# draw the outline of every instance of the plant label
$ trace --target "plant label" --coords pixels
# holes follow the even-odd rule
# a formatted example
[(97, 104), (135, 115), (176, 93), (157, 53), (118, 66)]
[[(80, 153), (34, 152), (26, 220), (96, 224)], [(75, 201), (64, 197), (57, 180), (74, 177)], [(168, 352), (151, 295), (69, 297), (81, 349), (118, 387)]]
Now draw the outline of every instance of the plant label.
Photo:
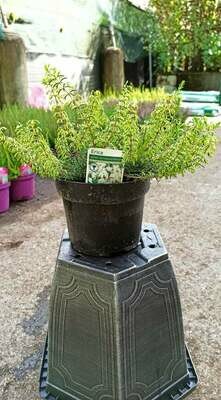
[(124, 168), (123, 157), (123, 152), (119, 150), (110, 149), (90, 148), (88, 151), (87, 164), (86, 183), (97, 184), (108, 184), (121, 183), (123, 179)]

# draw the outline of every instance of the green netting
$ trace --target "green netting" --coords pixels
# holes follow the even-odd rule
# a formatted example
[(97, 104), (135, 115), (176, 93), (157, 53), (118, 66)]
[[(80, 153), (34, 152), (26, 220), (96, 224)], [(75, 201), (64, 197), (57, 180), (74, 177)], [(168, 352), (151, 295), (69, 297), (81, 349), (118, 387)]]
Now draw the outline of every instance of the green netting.
[(122, 48), (124, 52), (125, 56), (125, 60), (129, 62), (135, 62), (139, 59), (143, 57), (147, 52), (148, 43), (151, 43), (151, 35), (155, 35), (156, 27), (156, 23), (154, 15), (150, 10), (144, 12), (138, 9), (133, 6), (126, 0), (119, 0), (115, 2), (115, 6), (113, 9), (113, 22), (116, 33), (117, 41), (118, 46)]
[(124, 53), (125, 61), (132, 63), (136, 62), (139, 59), (145, 55), (144, 44), (143, 38), (139, 36), (130, 34), (128, 34), (117, 29), (116, 33), (117, 41), (117, 45), (122, 49)]

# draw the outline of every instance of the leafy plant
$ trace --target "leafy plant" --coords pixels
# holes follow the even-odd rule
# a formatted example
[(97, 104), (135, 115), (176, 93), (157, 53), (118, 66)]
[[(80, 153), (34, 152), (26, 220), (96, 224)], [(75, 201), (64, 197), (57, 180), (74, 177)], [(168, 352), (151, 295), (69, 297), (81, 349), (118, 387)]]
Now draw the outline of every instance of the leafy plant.
[(39, 125), (44, 133), (45, 137), (47, 137), (52, 147), (54, 144), (57, 128), (53, 113), (49, 110), (40, 109), (14, 104), (16, 105), (7, 105), (3, 107), (0, 111), (0, 126), (5, 126), (7, 135), (14, 136), (17, 125), (20, 124), (24, 125), (30, 120), (35, 120), (39, 121)]
[[(30, 120), (37, 120), (45, 138), (49, 141), (50, 147), (55, 148), (55, 142), (58, 130), (57, 122), (58, 118), (55, 118), (55, 111), (40, 109), (18, 105), (5, 105), (0, 111), (0, 126), (5, 126), (7, 135), (11, 136), (15, 136), (16, 127), (20, 124), (25, 125)], [(83, 101), (79, 95), (72, 86), (67, 82), (57, 70), (51, 67), (50, 70), (49, 80), (47, 80), (48, 74), (44, 80), (45, 84), (48, 89), (48, 93), (52, 103), (55, 107), (55, 101), (62, 103), (68, 116), (68, 120), (72, 122), (75, 118), (75, 104)], [(138, 114), (143, 118), (151, 112), (155, 105), (155, 103), (167, 96), (163, 89), (152, 89), (151, 91), (147, 89), (131, 88), (129, 95), (130, 99), (138, 105)], [(111, 115), (117, 102), (119, 95), (109, 90), (101, 97), (104, 104), (104, 110), (107, 115)], [(53, 88), (50, 87), (51, 78), (53, 81)], [(150, 104), (149, 108), (146, 103)]]
[[(151, 89), (141, 88), (137, 88), (131, 87), (129, 93), (129, 100), (136, 102), (144, 102), (142, 101), (149, 102), (158, 102), (164, 99), (165, 98), (169, 95), (165, 92), (163, 88), (155, 88)], [(120, 96), (120, 92), (114, 92), (113, 90), (109, 89), (104, 92), (104, 96), (103, 97), (105, 101), (109, 101), (115, 99), (116, 99)]]
[(34, 172), (35, 172), (41, 176), (46, 177), (56, 178), (59, 174), (61, 170), (61, 163), (50, 148), (49, 144), (43, 135), (40, 127), (37, 121), (29, 121), (24, 125), (18, 125), (15, 131), (15, 137), (10, 137), (6, 136), (4, 132), (4, 128), (0, 128), (0, 144), (5, 148), (12, 158), (16, 160), (19, 165), (27, 163), (31, 165)]
[(45, 65), (45, 75), (43, 79), (43, 83), (47, 90), (48, 95), (52, 105), (64, 105), (68, 106), (69, 105), (73, 107), (82, 101), (80, 94), (76, 90), (72, 84), (68, 82), (64, 76), (54, 67), (49, 65)]
[[(178, 70), (209, 71), (219, 71), (221, 67), (221, 5), (219, 1), (215, 0), (150, 0), (148, 9), (145, 12), (135, 8), (126, 0), (121, 0), (117, 2), (113, 8), (111, 18), (116, 28), (116, 34), (117, 42), (121, 43), (118, 38), (117, 31), (121, 31), (126, 32), (132, 35), (139, 35), (142, 39), (144, 50), (150, 47), (157, 58), (158, 70), (162, 73), (170, 73)], [(103, 15), (102, 25), (107, 25), (110, 18), (105, 15)]]
[[(168, 95), (163, 88), (152, 88), (154, 89), (137, 88), (131, 87), (128, 93), (128, 97), (129, 101), (135, 105), (137, 109), (138, 116), (141, 122), (148, 118), (155, 108), (157, 103), (164, 99), (166, 99)], [(110, 116), (112, 115), (117, 104), (120, 93), (109, 89), (105, 91), (103, 98), (104, 100), (104, 109), (106, 114)]]
[(56, 179), (67, 179), (84, 181), (86, 174), (86, 163), (87, 151), (89, 147), (113, 148), (123, 150), (124, 155), (125, 171), (124, 179), (134, 178), (138, 179), (170, 177), (183, 174), (187, 171), (193, 172), (199, 167), (203, 166), (215, 151), (216, 141), (213, 125), (209, 125), (205, 118), (197, 118), (187, 124), (180, 115), (180, 99), (179, 92), (175, 92), (159, 102), (148, 120), (140, 125), (137, 113), (137, 106), (131, 99), (131, 88), (126, 86), (118, 98), (118, 101), (111, 115), (107, 115), (104, 108), (102, 95), (98, 92), (91, 93), (86, 101), (74, 92), (69, 93), (67, 101), (72, 111), (72, 116), (70, 120), (66, 107), (66, 89), (63, 93), (59, 88), (66, 84), (63, 77), (57, 82), (58, 76), (53, 69), (48, 67), (46, 73), (46, 80), (48, 87), (51, 91), (51, 99), (54, 105), (52, 110), (57, 126), (57, 131), (54, 150), (52, 150), (39, 125), (36, 121), (30, 121), (16, 128), (15, 135), (12, 139), (4, 134), (4, 129), (0, 129), (0, 144), (4, 146), (10, 154), (21, 162), (31, 164), (33, 171), (44, 177)]
[(148, 43), (150, 36), (157, 34), (156, 19), (153, 11), (149, 7), (145, 12), (139, 9), (134, 7), (126, 0), (118, 1), (113, 9), (113, 19), (117, 28), (128, 33), (142, 36)]
[[(221, 70), (221, 32), (217, 32), (213, 30), (213, 31), (210, 32), (210, 35), (206, 36), (203, 43), (202, 50), (202, 58), (207, 71), (214, 71)], [(221, 18), (221, 13), (220, 16)]]
[(221, 60), (221, 52), (220, 48), (221, 38), (221, 29), (220, 24), (221, 10), (216, 0), (203, 0), (199, 1), (193, 0), (151, 0), (150, 3), (153, 9), (156, 20), (156, 30), (157, 34), (152, 42), (153, 48), (158, 55), (161, 72), (170, 72), (179, 69), (198, 71), (207, 70), (220, 70)]
[(0, 167), (5, 167), (8, 169), (9, 173), (9, 179), (14, 179), (18, 177), (19, 175), (19, 167), (20, 165), (18, 161), (15, 157), (12, 156), (11, 152), (9, 152), (8, 148), (4, 144), (0, 144)]

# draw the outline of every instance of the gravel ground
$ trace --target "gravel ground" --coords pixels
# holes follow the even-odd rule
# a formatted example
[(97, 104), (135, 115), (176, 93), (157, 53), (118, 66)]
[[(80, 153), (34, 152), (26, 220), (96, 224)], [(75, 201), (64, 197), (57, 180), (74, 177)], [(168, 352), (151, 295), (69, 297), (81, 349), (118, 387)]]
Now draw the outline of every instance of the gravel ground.
[[(199, 171), (194, 175), (187, 175), (183, 178), (170, 180), (159, 183), (153, 182), (146, 201), (144, 218), (146, 222), (156, 223), (166, 244), (175, 268), (182, 301), (186, 340), (188, 344), (199, 376), (200, 384), (198, 389), (188, 398), (194, 400), (217, 400), (221, 398), (220, 380), (221, 372), (220, 328), (221, 316), (221, 230), (220, 226), (221, 214), (221, 143), (216, 155), (207, 168)], [(47, 327), (47, 309), (50, 286), (60, 238), (65, 225), (62, 203), (57, 194), (53, 182), (38, 181), (38, 196), (31, 202), (12, 205), (9, 213), (0, 217), (0, 331), (0, 399), (5, 400), (38, 400), (38, 382), (40, 361)]]

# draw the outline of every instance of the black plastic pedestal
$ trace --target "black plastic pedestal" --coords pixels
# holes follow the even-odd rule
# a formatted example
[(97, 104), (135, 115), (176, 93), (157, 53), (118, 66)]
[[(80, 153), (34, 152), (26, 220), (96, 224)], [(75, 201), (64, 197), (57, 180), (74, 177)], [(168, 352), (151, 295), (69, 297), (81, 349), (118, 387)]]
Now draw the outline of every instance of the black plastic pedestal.
[(109, 258), (84, 256), (78, 253), (73, 249), (67, 233), (62, 237), (53, 282), (50, 303), (48, 338), (41, 375), (41, 394), (43, 399), (55, 400), (179, 400), (187, 395), (197, 386), (197, 377), (185, 346), (181, 308), (176, 279), (166, 249), (155, 225), (146, 224), (142, 228), (140, 245), (127, 253)]
[[(197, 386), (198, 380), (192, 361), (187, 348), (186, 349), (186, 357), (188, 372), (188, 376), (186, 384), (179, 384), (174, 387), (169, 389), (163, 394), (156, 397), (157, 400), (180, 400), (184, 398), (190, 394)], [(62, 400), (59, 395), (55, 397), (46, 391), (47, 386), (48, 364), (48, 344), (46, 339), (46, 341), (40, 375), (40, 383), (39, 388), (40, 396), (42, 400)]]

